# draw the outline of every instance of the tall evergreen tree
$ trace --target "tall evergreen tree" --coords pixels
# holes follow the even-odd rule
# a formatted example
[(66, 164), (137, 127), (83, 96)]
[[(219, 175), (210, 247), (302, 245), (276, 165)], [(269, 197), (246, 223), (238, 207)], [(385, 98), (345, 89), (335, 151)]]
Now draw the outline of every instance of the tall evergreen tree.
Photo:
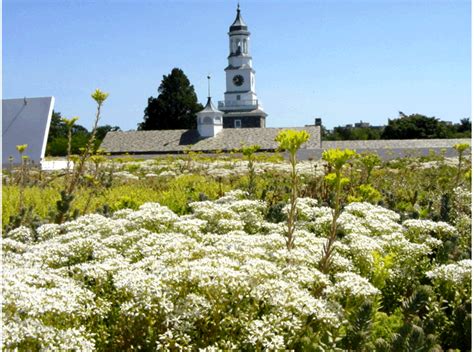
[(179, 129), (192, 129), (196, 128), (196, 113), (204, 108), (197, 100), (197, 97), (193, 87), (182, 70), (178, 68), (174, 68), (169, 75), (165, 75), (158, 89), (159, 94), (157, 98), (151, 97), (148, 100), (148, 105), (145, 110), (144, 121), (138, 125), (138, 130), (156, 130)]

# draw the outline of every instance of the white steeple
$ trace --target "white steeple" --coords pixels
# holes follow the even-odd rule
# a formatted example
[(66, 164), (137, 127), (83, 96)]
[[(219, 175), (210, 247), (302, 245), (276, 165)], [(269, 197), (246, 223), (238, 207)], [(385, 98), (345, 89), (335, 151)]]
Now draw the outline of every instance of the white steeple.
[(204, 109), (197, 113), (197, 126), (198, 132), (201, 137), (213, 137), (217, 134), (222, 131), (223, 125), (223, 113), (217, 109), (216, 109), (211, 100), (210, 91), (210, 76), (207, 76), (208, 80), (208, 98), (207, 103)]
[[(234, 119), (240, 117), (235, 114), (241, 111), (246, 112), (247, 120), (249, 119), (248, 112), (257, 110), (259, 114), (258, 119), (263, 118), (264, 121), (266, 115), (263, 111), (263, 109), (257, 98), (255, 87), (255, 71), (252, 66), (252, 58), (250, 54), (250, 33), (246, 24), (241, 15), (240, 7), (238, 4), (236, 17), (229, 29), (229, 46), (228, 65), (225, 69), (226, 75), (226, 92), (224, 93), (225, 99), (218, 104), (219, 109), (225, 112), (224, 118), (226, 127), (235, 127), (229, 125), (226, 119), (228, 114), (232, 113)], [(250, 127), (263, 127), (259, 121), (257, 126), (257, 122), (252, 121)]]

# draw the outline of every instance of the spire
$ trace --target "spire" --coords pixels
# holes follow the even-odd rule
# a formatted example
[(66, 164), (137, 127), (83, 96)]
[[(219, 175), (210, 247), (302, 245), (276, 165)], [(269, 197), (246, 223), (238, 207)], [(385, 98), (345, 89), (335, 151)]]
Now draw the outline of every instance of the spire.
[(248, 29), (247, 25), (246, 25), (241, 16), (240, 12), (240, 4), (238, 1), (237, 10), (237, 14), (235, 19), (230, 28), (230, 32), (235, 31), (244, 30), (242, 31), (247, 31)]
[(208, 82), (208, 99), (212, 98), (211, 97), (210, 92), (210, 82), (211, 76), (209, 75), (207, 76)]
[(208, 97), (206, 105), (202, 111), (203, 112), (219, 112), (219, 110), (217, 110), (212, 102), (212, 101), (210, 93), (210, 84), (211, 76), (209, 75), (207, 76), (208, 82)]

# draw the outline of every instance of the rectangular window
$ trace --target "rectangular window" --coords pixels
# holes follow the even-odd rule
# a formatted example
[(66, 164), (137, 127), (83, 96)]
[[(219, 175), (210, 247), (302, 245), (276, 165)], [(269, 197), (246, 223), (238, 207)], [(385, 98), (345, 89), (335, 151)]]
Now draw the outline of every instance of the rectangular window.
[(241, 98), (240, 94), (239, 96), (238, 94), (236, 98), (238, 99), (236, 100), (238, 100), (242, 99)]
[(241, 120), (234, 120), (234, 128), (241, 128)]

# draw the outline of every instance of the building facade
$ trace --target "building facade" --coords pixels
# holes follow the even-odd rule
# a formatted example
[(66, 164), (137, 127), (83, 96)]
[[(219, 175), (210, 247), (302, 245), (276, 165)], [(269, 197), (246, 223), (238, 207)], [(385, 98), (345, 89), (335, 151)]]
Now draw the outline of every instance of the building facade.
[(243, 20), (238, 5), (236, 18), (229, 29), (229, 46), (228, 65), (225, 69), (226, 75), (226, 91), (224, 94), (224, 101), (218, 102), (218, 109), (224, 112), (223, 121), (223, 128), (261, 128), (265, 127), (267, 114), (263, 111), (263, 107), (257, 96), (255, 86), (255, 71), (252, 66), (252, 58), (250, 54), (250, 33), (247, 26)]

